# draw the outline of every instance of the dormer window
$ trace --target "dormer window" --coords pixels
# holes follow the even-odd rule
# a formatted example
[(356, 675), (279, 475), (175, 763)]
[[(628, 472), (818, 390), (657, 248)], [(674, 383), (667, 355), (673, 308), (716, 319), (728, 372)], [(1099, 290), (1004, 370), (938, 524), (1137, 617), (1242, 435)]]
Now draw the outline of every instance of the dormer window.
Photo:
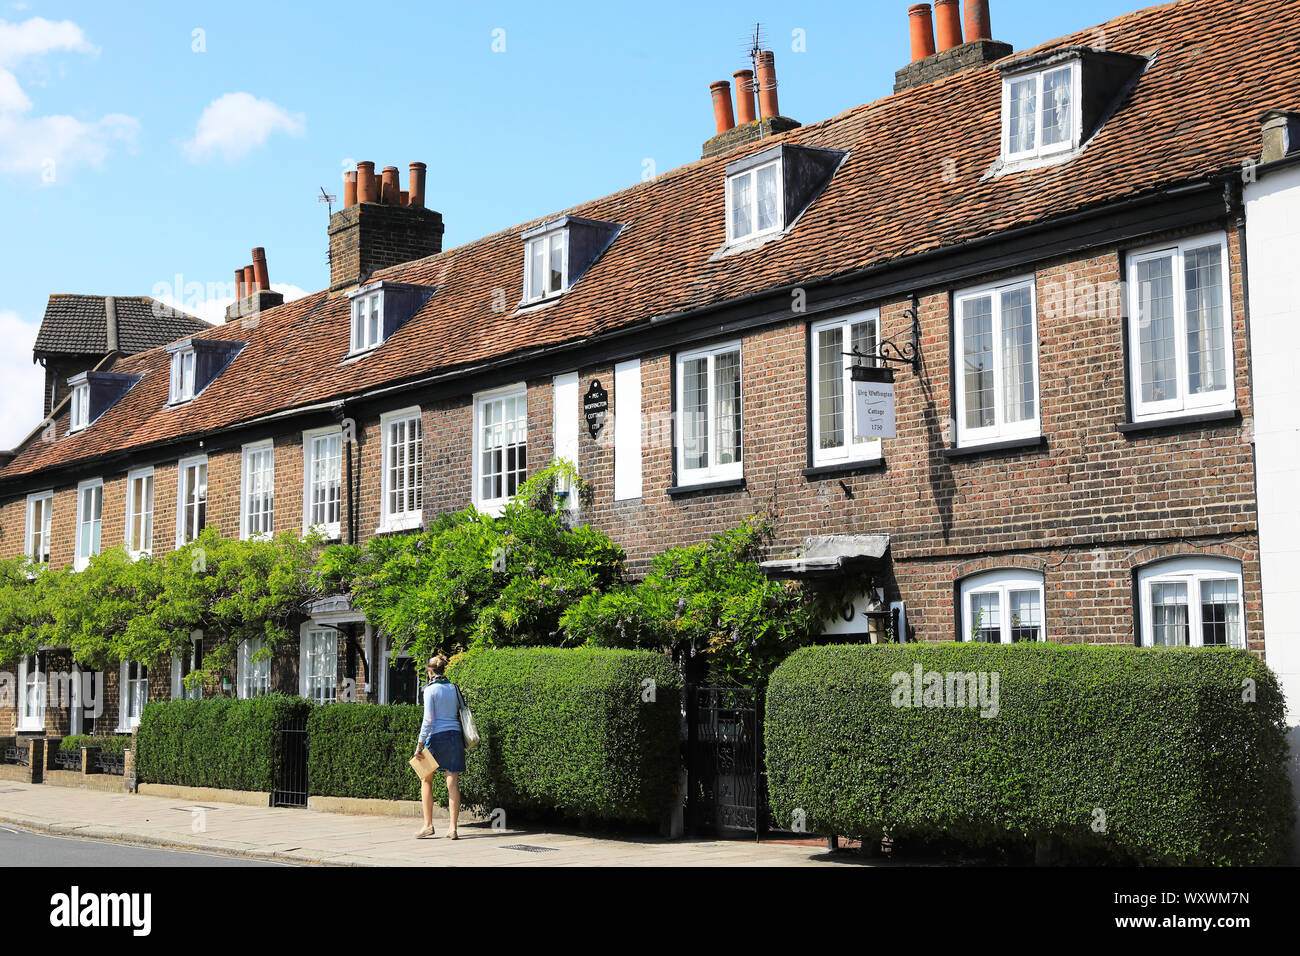
[(1031, 73), (1003, 77), (1003, 159), (1010, 161), (1037, 158), (1075, 149), (1079, 146), (1081, 131), (1081, 63), (1076, 61)]
[(71, 394), (71, 430), (76, 431), (84, 428), (90, 423), (90, 387), (87, 383), (73, 388)]
[(355, 298), (352, 303), (352, 325), (351, 352), (358, 353), (377, 347), (383, 340), (382, 306), (383, 297), (381, 292), (377, 291), (372, 293)]
[(525, 301), (532, 302), (563, 293), (567, 288), (567, 258), (568, 236), (567, 230), (561, 230), (529, 240), (526, 247)]
[(387, 281), (376, 281), (362, 286), (351, 294), (351, 333), (348, 357), (360, 356), (379, 347), (419, 311), (435, 292), (433, 287)]
[(783, 228), (782, 203), (782, 165), (780, 159), (732, 175), (728, 178), (727, 201), (728, 243), (776, 232)]
[(189, 401), (195, 396), (196, 353), (192, 348), (173, 353), (171, 360), (169, 403), (174, 404)]
[(559, 297), (573, 287), (608, 249), (622, 229), (620, 224), (569, 216), (564, 216), (524, 232), (524, 279), (521, 305), (529, 306)]

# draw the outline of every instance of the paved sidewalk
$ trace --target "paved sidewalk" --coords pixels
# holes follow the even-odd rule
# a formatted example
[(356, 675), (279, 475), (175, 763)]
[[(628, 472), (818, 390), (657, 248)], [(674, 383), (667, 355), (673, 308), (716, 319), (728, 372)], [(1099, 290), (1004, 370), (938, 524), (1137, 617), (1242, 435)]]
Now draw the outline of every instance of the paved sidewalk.
[(212, 802), (197, 803), (167, 798), (0, 781), (0, 822), (47, 832), (136, 843), (208, 850), (307, 864), (382, 866), (455, 865), (470, 866), (832, 866), (824, 846), (798, 846), (735, 841), (662, 840), (650, 837), (586, 836), (575, 833), (511, 829), (493, 830), (487, 824), (461, 825), (459, 841), (445, 840), (445, 820), (434, 818), (438, 834), (434, 839), (414, 840), (420, 821), (403, 818), (346, 815), (297, 809), (251, 807)]

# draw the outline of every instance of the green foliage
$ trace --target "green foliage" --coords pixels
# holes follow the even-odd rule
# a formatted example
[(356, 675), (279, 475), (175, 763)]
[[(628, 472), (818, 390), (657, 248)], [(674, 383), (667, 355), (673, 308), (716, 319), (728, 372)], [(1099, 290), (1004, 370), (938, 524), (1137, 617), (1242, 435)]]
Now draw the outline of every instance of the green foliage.
[[(568, 473), (562, 462), (530, 478), (499, 518), (471, 509), (439, 517), (428, 531), (419, 534), (373, 537), (364, 547), (344, 546), (327, 549), (315, 569), (320, 589), (351, 591), (354, 606), (394, 641), (395, 647), (423, 658), (439, 650), (451, 652), (473, 647), (560, 644), (560, 614), (585, 595), (606, 590), (621, 579), (625, 554), (604, 534), (588, 526), (569, 528), (566, 516), (554, 512), (552, 488)], [(552, 502), (548, 511), (527, 502)]]
[(121, 753), (132, 746), (133, 739), (131, 735), (95, 736), (82, 734), (68, 736), (61, 738), (57, 748), (62, 752), (77, 752), (83, 747), (92, 747), (97, 748), (106, 753)]
[[(1246, 651), (1051, 645), (908, 645), (811, 647), (797, 652), (774, 672), (767, 693), (766, 754), (772, 809), (783, 821), (802, 809), (810, 829), (875, 839), (882, 835), (948, 837), (979, 846), (1007, 838), (1052, 839), (1071, 852), (1104, 855), (1123, 862), (1189, 864), (1271, 864), (1283, 859), (1293, 821), (1281, 692), (1269, 669)], [(904, 705), (903, 684), (909, 684), (916, 664), (922, 672), (998, 674), (997, 716), (981, 717), (979, 709)]]
[(606, 647), (669, 649), (681, 656), (692, 649), (709, 657), (711, 679), (744, 684), (763, 681), (773, 668), (793, 650), (810, 642), (820, 631), (820, 624), (839, 595), (811, 596), (793, 583), (770, 581), (758, 565), (772, 534), (768, 522), (756, 517), (737, 528), (697, 545), (673, 548), (655, 558), (646, 577), (636, 585), (584, 597), (560, 621), (571, 642)]
[[(399, 800), (420, 800), (420, 781), (409, 765), (422, 720), (422, 708), (415, 705), (358, 706), (354, 704), (338, 703), (319, 706), (313, 711), (308, 724), (310, 738), (309, 775), (312, 795)], [(434, 779), (435, 798), (446, 805), (445, 778), (440, 773)]]
[(266, 792), (272, 789), (276, 774), (274, 763), (276, 734), (288, 721), (308, 714), (313, 706), (307, 700), (275, 694), (246, 700), (224, 698), (147, 703), (137, 733), (137, 775), (141, 782)]

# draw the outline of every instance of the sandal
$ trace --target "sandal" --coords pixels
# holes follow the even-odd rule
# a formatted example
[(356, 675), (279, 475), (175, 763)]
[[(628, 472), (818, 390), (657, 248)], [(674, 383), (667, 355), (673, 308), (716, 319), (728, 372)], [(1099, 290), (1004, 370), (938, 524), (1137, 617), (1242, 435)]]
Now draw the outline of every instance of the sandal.
[(432, 824), (423, 828), (416, 833), (416, 839), (423, 839), (434, 835), (434, 828)]
[(451, 840), (458, 840), (457, 830), (453, 828), (447, 833), (447, 838)]

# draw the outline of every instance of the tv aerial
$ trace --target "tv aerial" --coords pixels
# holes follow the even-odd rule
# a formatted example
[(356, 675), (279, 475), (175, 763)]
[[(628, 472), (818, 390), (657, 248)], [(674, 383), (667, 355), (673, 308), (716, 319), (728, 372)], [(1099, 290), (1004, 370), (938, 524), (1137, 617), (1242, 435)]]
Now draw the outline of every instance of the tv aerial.
[(320, 194), (317, 198), (317, 203), (322, 203), (327, 205), (330, 217), (332, 217), (332, 203), (337, 200), (337, 195), (327, 193), (324, 187), (321, 187)]

